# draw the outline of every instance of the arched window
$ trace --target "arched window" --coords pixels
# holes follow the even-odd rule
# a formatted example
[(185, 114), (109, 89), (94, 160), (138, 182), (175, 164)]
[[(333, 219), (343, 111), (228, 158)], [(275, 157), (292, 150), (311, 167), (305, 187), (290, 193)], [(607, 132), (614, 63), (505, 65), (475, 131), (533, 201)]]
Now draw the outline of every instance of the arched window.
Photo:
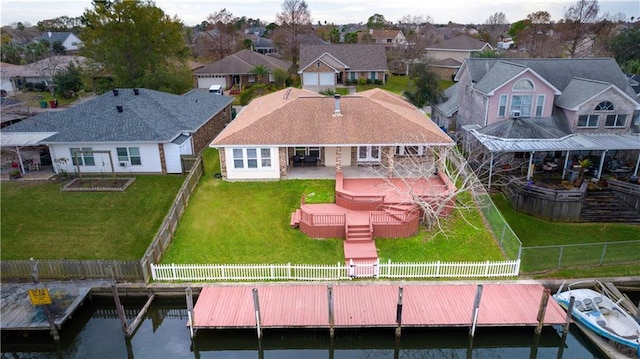
[(597, 111), (614, 111), (614, 106), (611, 102), (607, 101), (603, 101), (596, 106), (594, 110)]
[(531, 81), (526, 79), (521, 79), (523, 80), (520, 80), (514, 84), (513, 89), (515, 91), (530, 91), (534, 90), (534, 85)]

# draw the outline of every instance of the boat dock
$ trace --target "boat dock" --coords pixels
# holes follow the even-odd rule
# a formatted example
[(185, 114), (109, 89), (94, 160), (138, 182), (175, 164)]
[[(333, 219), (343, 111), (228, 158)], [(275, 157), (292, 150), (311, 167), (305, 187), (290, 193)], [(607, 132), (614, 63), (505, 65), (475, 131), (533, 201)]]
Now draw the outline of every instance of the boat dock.
[[(1, 330), (47, 331), (52, 330), (44, 310), (43, 306), (35, 306), (31, 303), (28, 290), (33, 289), (44, 288), (42, 284), (3, 284), (0, 305), (0, 315), (2, 319), (0, 325)], [(72, 283), (68, 284), (57, 282), (46, 284), (52, 303), (49, 307), (55, 326), (59, 329), (81, 304), (91, 291), (91, 287), (79, 287)]]
[[(226, 285), (212, 285), (203, 287), (193, 310), (192, 329), (233, 329), (258, 328), (258, 333), (265, 328), (362, 328), (385, 327), (390, 328), (413, 327), (418, 328), (441, 327), (510, 327), (566, 324), (566, 312), (553, 300), (544, 301), (545, 287), (539, 284), (405, 284), (339, 284), (332, 285), (306, 285), (284, 284), (258, 286)], [(547, 302), (541, 322), (538, 318), (543, 302)]]

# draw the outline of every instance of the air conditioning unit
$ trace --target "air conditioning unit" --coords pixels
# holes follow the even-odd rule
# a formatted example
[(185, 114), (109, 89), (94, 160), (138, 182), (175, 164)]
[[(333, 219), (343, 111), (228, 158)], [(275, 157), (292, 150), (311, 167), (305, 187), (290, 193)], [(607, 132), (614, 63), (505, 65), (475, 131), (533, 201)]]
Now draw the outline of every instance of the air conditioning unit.
[(517, 118), (521, 117), (521, 111), (519, 110), (513, 110), (512, 113), (512, 118)]
[(127, 162), (119, 162), (120, 167), (127, 167)]

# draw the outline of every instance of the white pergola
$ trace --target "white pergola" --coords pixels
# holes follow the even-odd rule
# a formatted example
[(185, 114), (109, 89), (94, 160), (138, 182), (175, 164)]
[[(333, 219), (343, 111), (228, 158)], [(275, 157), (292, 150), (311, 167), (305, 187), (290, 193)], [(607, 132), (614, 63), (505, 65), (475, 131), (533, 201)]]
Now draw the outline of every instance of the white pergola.
[(39, 146), (41, 141), (55, 134), (55, 132), (2, 132), (0, 135), (0, 147), (16, 148), (15, 149), (17, 155), (21, 173), (23, 174), (27, 171), (25, 171), (20, 149), (22, 147)]
[(495, 153), (520, 152), (530, 152), (527, 180), (533, 176), (532, 160), (536, 152), (566, 151), (566, 155), (563, 168), (562, 179), (566, 174), (567, 166), (570, 156), (570, 151), (602, 151), (596, 178), (600, 178), (604, 164), (605, 156), (608, 151), (619, 150), (638, 151), (638, 155), (633, 172), (633, 176), (637, 176), (640, 163), (640, 134), (573, 134), (557, 139), (507, 139), (483, 134), (477, 131), (476, 127), (468, 131), (489, 151), (491, 155), (488, 186), (491, 187), (491, 179), (493, 172), (493, 159)]

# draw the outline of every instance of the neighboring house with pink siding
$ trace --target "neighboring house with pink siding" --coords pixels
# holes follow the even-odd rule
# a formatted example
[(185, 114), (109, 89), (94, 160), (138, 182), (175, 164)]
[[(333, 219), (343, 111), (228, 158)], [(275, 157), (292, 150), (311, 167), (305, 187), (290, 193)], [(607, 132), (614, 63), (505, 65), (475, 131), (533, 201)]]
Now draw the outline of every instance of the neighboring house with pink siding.
[[(495, 59), (471, 58), (464, 61), (455, 79), (455, 96), (449, 96), (448, 100), (435, 106), (432, 117), (438, 119), (440, 125), (452, 130), (460, 131), (466, 146), (476, 143), (482, 143), (491, 156), (501, 154), (503, 161), (510, 162), (513, 153), (530, 153), (531, 163), (542, 162), (550, 159), (567, 164), (570, 158), (591, 158), (598, 166), (596, 174), (600, 176), (608, 161), (614, 157), (627, 163), (636, 163), (634, 172), (637, 176), (640, 153), (639, 120), (640, 102), (613, 58), (566, 59)], [(455, 113), (456, 118), (446, 116)]]

